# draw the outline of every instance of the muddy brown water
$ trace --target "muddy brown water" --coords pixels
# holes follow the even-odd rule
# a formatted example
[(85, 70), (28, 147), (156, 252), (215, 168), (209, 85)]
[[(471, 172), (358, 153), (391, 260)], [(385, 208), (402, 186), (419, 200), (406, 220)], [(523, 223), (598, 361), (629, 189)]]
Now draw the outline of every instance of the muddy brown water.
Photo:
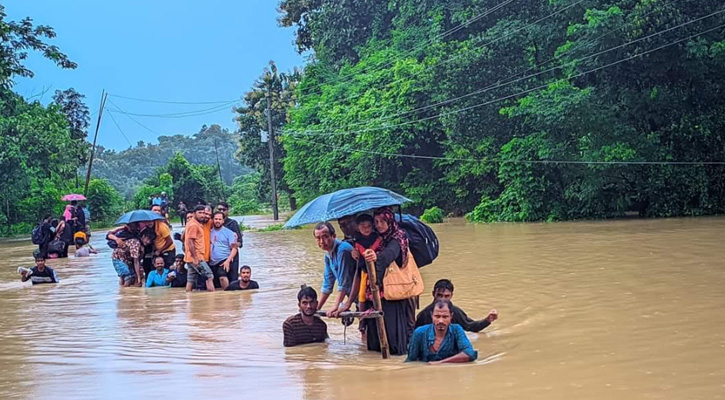
[(323, 253), (316, 246), (309, 230), (246, 234), (242, 263), (251, 265), (262, 290), (254, 292), (188, 293), (178, 289), (119, 289), (102, 234), (93, 235), (93, 243), (102, 253), (87, 259), (50, 260), (61, 278), (61, 284), (33, 286), (20, 282), (15, 268), (32, 264), (29, 241), (2, 241), (0, 249), (0, 399), (140, 399), (144, 398), (357, 399), (364, 397), (382, 399), (445, 398), (462, 399), (725, 399), (725, 247), (723, 240), (725, 218), (526, 224), (468, 225), (457, 219), (434, 227), (443, 245), (439, 260), (422, 270), (427, 287), (421, 303), (428, 304), (432, 285), (439, 277), (449, 277), (455, 284), (454, 302), (477, 319), (496, 307), (501, 319), (480, 334), (468, 334), (481, 357), (473, 364), (436, 367), (420, 364), (405, 364), (400, 356), (383, 361), (377, 353), (368, 353), (354, 329), (344, 330), (337, 321), (328, 321), (331, 338), (327, 344), (284, 349), (280, 324), (296, 311), (296, 292), (301, 283), (321, 285)]

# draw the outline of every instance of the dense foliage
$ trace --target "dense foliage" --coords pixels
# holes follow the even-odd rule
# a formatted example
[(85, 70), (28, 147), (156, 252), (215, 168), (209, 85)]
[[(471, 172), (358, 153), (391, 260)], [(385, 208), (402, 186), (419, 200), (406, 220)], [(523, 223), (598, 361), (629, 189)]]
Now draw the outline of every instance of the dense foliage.
[(301, 202), (342, 187), (372, 184), (404, 192), (421, 209), (437, 205), (447, 212), (466, 213), (475, 221), (523, 221), (613, 217), (633, 210), (644, 216), (670, 216), (721, 213), (725, 211), (725, 165), (635, 164), (631, 162), (725, 162), (725, 28), (725, 17), (719, 0), (627, 0), (441, 1), (419, 0), (282, 0), (280, 23), (297, 27), (298, 49), (314, 51), (295, 92), (295, 107), (289, 110), (283, 141), (285, 180)]
[(158, 144), (148, 144), (140, 141), (136, 147), (118, 152), (98, 147), (94, 164), (94, 175), (108, 179), (122, 194), (126, 199), (131, 199), (146, 179), (155, 175), (158, 168), (162, 167), (179, 152), (192, 164), (206, 165), (215, 168), (217, 164), (217, 157), (216, 150), (218, 149), (219, 163), (223, 180), (227, 185), (231, 185), (235, 177), (249, 173), (250, 169), (239, 164), (234, 157), (237, 149), (237, 140), (234, 135), (218, 125), (204, 126), (192, 136), (179, 135), (158, 137)]
[[(283, 128), (288, 120), (287, 112), (294, 104), (293, 92), (300, 75), (296, 71), (290, 74), (278, 73), (275, 65), (272, 61), (269, 67), (253, 85), (252, 89), (244, 95), (244, 105), (236, 109), (239, 132), (239, 146), (236, 158), (243, 164), (258, 171), (257, 180), (258, 186), (256, 190), (259, 199), (263, 199), (267, 202), (271, 202), (271, 182), (269, 150), (269, 143), (262, 141), (263, 131), (267, 139), (272, 141), (272, 146), (275, 158), (275, 175), (278, 192), (285, 192), (289, 200), (291, 210), (296, 208), (294, 192), (287, 183), (282, 163), (286, 154), (280, 142), (280, 137)], [(272, 135), (268, 133), (267, 104), (267, 96), (270, 100)]]
[[(34, 26), (32, 20), (27, 18), (19, 22), (5, 20), (4, 8), (0, 4), (0, 34), (2, 41), (0, 48), (0, 183), (0, 221), (4, 234), (29, 234), (32, 228), (45, 213), (61, 214), (65, 203), (61, 201), (61, 195), (81, 191), (77, 172), (89, 154), (90, 146), (85, 140), (88, 126), (88, 110), (82, 100), (83, 96), (71, 89), (56, 92), (53, 102), (46, 106), (37, 101), (26, 99), (13, 92), (13, 78), (17, 76), (32, 77), (34, 73), (23, 64), (29, 50), (38, 51), (45, 57), (63, 68), (75, 68), (75, 64), (56, 47), (44, 41), (55, 37), (54, 31), (49, 26)], [(117, 193), (100, 181), (92, 180), (91, 187), (100, 197), (90, 205), (97, 222), (118, 211), (120, 204)]]

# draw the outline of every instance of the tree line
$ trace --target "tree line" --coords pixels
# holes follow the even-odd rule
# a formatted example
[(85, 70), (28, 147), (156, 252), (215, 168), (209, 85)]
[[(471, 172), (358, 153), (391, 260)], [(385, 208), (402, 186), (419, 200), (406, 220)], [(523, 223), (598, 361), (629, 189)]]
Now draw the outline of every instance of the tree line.
[[(289, 85), (293, 94), (284, 109), (284, 125), (277, 136), (284, 169), (283, 183), (303, 203), (320, 194), (349, 186), (376, 185), (405, 192), (419, 209), (435, 206), (476, 221), (526, 221), (616, 217), (632, 211), (648, 217), (712, 214), (725, 212), (725, 166), (711, 163), (725, 161), (724, 130), (725, 20), (720, 1), (610, 0), (461, 1), (395, 0), (281, 0), (280, 24), (295, 27), (299, 52), (311, 52), (311, 60)], [(264, 76), (252, 92), (258, 92), (266, 86)], [(240, 119), (247, 120), (250, 113), (243, 108)], [(254, 136), (254, 128), (240, 132)]]

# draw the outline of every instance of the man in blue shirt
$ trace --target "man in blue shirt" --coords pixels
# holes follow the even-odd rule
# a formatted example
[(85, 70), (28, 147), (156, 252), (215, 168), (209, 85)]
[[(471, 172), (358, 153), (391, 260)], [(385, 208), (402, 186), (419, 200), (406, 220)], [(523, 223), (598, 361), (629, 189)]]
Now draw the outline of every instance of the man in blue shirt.
[(151, 271), (147, 277), (146, 286), (147, 288), (156, 287), (167, 287), (171, 284), (167, 280), (169, 270), (165, 268), (165, 262), (163, 257), (158, 256), (153, 260), (154, 264), (155, 270)]
[(356, 263), (351, 255), (353, 248), (349, 243), (336, 239), (335, 230), (333, 226), (328, 222), (323, 222), (316, 225), (313, 233), (317, 243), (318, 247), (326, 252), (324, 261), (325, 265), (323, 276), (323, 282), (321, 290), (322, 294), (317, 307), (318, 311), (322, 308), (333, 291), (334, 286), (336, 281), (338, 286), (338, 295), (332, 307), (327, 313), (328, 316), (332, 316), (344, 301), (346, 296), (350, 294), (356, 267)]
[(460, 363), (473, 361), (477, 359), (478, 353), (474, 350), (463, 329), (459, 324), (451, 324), (453, 306), (449, 300), (435, 300), (432, 315), (433, 323), (419, 327), (414, 332), (410, 344), (406, 362), (421, 361), (431, 364), (454, 363)]
[(217, 211), (213, 216), (213, 226), (210, 237), (211, 241), (211, 258), (210, 267), (222, 290), (225, 290), (229, 285), (229, 276), (232, 270), (236, 270), (238, 266), (235, 261), (239, 245), (237, 235), (230, 229), (224, 226), (225, 218), (224, 213)]

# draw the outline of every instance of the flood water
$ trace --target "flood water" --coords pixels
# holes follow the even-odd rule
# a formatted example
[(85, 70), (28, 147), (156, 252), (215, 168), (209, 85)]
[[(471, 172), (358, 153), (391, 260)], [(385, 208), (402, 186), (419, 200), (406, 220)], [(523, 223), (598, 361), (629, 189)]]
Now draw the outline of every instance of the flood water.
[(320, 288), (323, 252), (316, 247), (310, 230), (246, 234), (241, 263), (250, 265), (261, 289), (255, 292), (186, 293), (181, 289), (118, 288), (108, 249), (100, 233), (93, 235), (93, 243), (102, 253), (85, 259), (48, 260), (61, 278), (61, 284), (33, 286), (20, 282), (16, 267), (32, 265), (30, 240), (0, 242), (0, 395), (0, 399), (130, 399), (155, 398), (192, 399), (208, 398), (231, 399), (392, 399), (435, 398), (472, 399), (725, 399), (725, 268), (724, 218), (683, 219), (531, 224), (469, 225), (457, 220), (434, 226), (443, 246), (439, 260), (421, 270), (427, 286), (421, 304), (428, 304), (434, 280), (447, 276), (455, 285), (454, 302), (475, 318), (482, 318), (495, 307), (501, 318), (480, 334), (468, 334), (480, 357), (474, 364), (443, 366), (404, 363), (401, 356), (383, 361), (378, 353), (367, 353), (355, 329), (348, 327), (346, 339), (340, 322), (328, 319), (329, 343), (284, 349), (281, 328), (284, 319), (297, 312), (296, 293), (302, 282)]

